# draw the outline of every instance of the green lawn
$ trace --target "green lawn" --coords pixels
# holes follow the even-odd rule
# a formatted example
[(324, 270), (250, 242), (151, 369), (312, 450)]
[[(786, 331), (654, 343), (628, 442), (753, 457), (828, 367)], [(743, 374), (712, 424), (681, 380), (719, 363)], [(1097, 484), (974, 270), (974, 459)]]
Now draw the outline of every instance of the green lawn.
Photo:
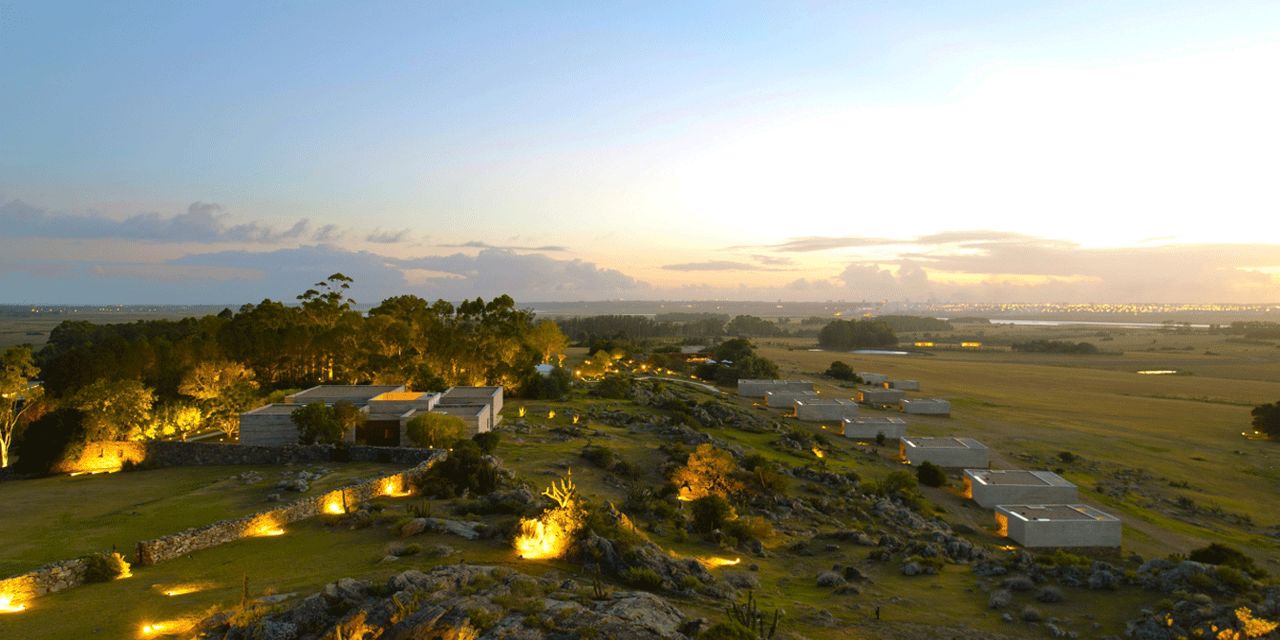
[[(175, 468), (96, 475), (62, 476), (0, 483), (0, 504), (5, 504), (0, 550), (0, 575), (6, 576), (30, 570), (42, 564), (114, 548), (131, 558), (136, 542), (277, 506), (264, 500), (269, 493), (279, 492), (287, 500), (315, 494), (397, 466), (368, 463), (328, 463), (321, 465), (291, 467), (269, 466), (219, 466)], [(273, 488), (283, 471), (323, 466), (333, 472), (314, 483), (307, 494), (280, 492)], [(264, 480), (249, 486), (231, 477), (251, 470), (259, 472)]]

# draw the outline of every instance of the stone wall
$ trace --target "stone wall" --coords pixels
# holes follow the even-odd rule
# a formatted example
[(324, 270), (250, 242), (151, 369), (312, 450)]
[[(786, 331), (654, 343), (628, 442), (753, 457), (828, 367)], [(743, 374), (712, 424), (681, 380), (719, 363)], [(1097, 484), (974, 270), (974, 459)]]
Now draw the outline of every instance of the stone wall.
[[(320, 495), (303, 498), (278, 508), (236, 518), (230, 519), (137, 543), (136, 563), (144, 566), (183, 556), (193, 552), (249, 537), (277, 535), (285, 525), (325, 513), (343, 513), (353, 510), (361, 503), (388, 493), (388, 487), (394, 492), (401, 492), (439, 460), (448, 455), (443, 451), (415, 450), (427, 453), (431, 456), (412, 469), (359, 482)], [(380, 449), (375, 447), (363, 447), (367, 449)]]
[(179, 466), (308, 464), (347, 461), (415, 465), (430, 459), (436, 453), (430, 450), (405, 447), (383, 447), (356, 445), (341, 447), (330, 445), (253, 446), (247, 445), (198, 442), (156, 441), (152, 442), (103, 442), (86, 444), (79, 456), (59, 463), (52, 470), (56, 473), (86, 473), (118, 471), (127, 462), (154, 468)]
[(13, 604), (21, 605), (37, 597), (75, 587), (84, 583), (88, 565), (83, 559), (77, 558), (48, 564), (23, 574), (0, 580), (0, 596), (10, 597)]

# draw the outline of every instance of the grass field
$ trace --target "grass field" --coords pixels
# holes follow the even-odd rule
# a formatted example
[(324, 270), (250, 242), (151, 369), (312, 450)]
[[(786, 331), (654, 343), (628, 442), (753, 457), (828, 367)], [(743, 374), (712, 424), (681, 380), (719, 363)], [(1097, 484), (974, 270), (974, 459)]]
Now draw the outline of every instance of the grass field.
[[(952, 399), (952, 418), (910, 417), (911, 433), (969, 435), (992, 446), (996, 468), (1057, 468), (1080, 487), (1082, 499), (1120, 515), (1125, 523), (1123, 552), (1158, 558), (1220, 540), (1248, 552), (1273, 574), (1280, 573), (1280, 513), (1270, 507), (1280, 486), (1280, 444), (1242, 438), (1253, 404), (1280, 400), (1280, 350), (1269, 344), (1243, 344), (1221, 336), (1110, 329), (1104, 342), (1096, 329), (997, 327), (984, 329), (983, 340), (1048, 338), (1090, 341), (1123, 354), (1079, 356), (1016, 353), (1003, 350), (875, 356), (810, 351), (812, 344), (802, 340), (763, 341), (762, 354), (778, 362), (784, 376), (817, 380), (824, 395), (849, 396), (853, 391), (818, 376), (833, 360), (921, 382), (923, 395)], [(137, 637), (142, 623), (191, 617), (239, 602), (243, 576), (249, 575), (251, 597), (270, 592), (310, 594), (335, 578), (350, 576), (380, 579), (405, 569), (449, 562), (512, 564), (523, 571), (577, 573), (569, 562), (520, 562), (505, 539), (472, 542), (436, 535), (413, 538), (420, 544), (446, 543), (460, 552), (445, 559), (410, 558), (379, 564), (393, 538), (384, 525), (356, 531), (333, 527), (323, 518), (292, 525), (285, 536), (241, 541), (136, 571), (134, 578), (76, 589), (37, 600), (28, 612), (0, 617), (0, 637)], [(945, 628), (1043, 638), (1044, 628), (1005, 622), (985, 602), (990, 583), (957, 565), (934, 577), (902, 577), (896, 564), (870, 561), (867, 549), (841, 543), (832, 550), (816, 539), (805, 554), (788, 546), (831, 528), (808, 522), (776, 523), (782, 534), (767, 543), (770, 554), (715, 571), (753, 575), (763, 608), (785, 610), (784, 630), (813, 638), (946, 637)], [(51, 532), (68, 531), (94, 549), (121, 543), (116, 530), (144, 524), (156, 535), (185, 527), (164, 518), (209, 521), (256, 507), (265, 488), (228, 486), (225, 479), (243, 469), (193, 469), (0, 484), (0, 497), (19, 517), (4, 527), (3, 542), (27, 547), (2, 551), (20, 559), (62, 553)], [(579, 436), (553, 432), (548, 427), (569, 425), (568, 415), (598, 405), (661, 416), (662, 411), (576, 394), (568, 403), (508, 399), (505, 422), (510, 426), (523, 405), (529, 432), (506, 432), (497, 453), (523, 479), (540, 488), (570, 469), (583, 494), (596, 503), (626, 499), (626, 481), (591, 465), (577, 454), (588, 443), (608, 446), (640, 471), (639, 484), (656, 485), (665, 481), (659, 470), (666, 459), (651, 435), (587, 421)], [(1065, 602), (1045, 605), (1019, 593), (1011, 612), (1032, 605), (1087, 637), (1122, 634), (1123, 624), (1164, 596), (1129, 587), (1111, 593), (1068, 589)], [(792, 466), (818, 465), (875, 480), (898, 468), (892, 446), (875, 449), (835, 436), (824, 460), (771, 447), (777, 435), (717, 428), (711, 434)], [(954, 486), (923, 491), (951, 523), (971, 525), (973, 540), (995, 545), (990, 512), (963, 500)], [(814, 576), (836, 564), (858, 567), (871, 578), (861, 594), (837, 595), (815, 585)], [(696, 537), (683, 539), (663, 530), (648, 535), (658, 546), (684, 556), (743, 556)], [(672, 599), (691, 616), (722, 619), (723, 603)], [(164, 597), (161, 591), (183, 583), (206, 587), (180, 597)], [(1179, 369), (1188, 375), (1144, 376), (1135, 372), (1147, 369)], [(1129, 492), (1115, 497), (1095, 489), (1130, 482)], [(776, 411), (752, 410), (801, 426)], [(449, 514), (449, 504), (432, 501), (436, 513)], [(812, 489), (797, 481), (791, 492), (799, 496)], [(1065, 450), (1079, 457), (1068, 464), (1057, 457)], [(273, 484), (279, 469), (268, 469), (263, 476)], [(407, 501), (386, 501), (395, 512)]]
[[(0, 504), (5, 505), (0, 562), (0, 575), (7, 576), (29, 570), (45, 563), (116, 548), (127, 557), (131, 555), (136, 542), (276, 506), (264, 500), (268, 493), (281, 493), (286, 500), (302, 495), (273, 489), (285, 466), (233, 467), (214, 466), (150, 470), (102, 475), (64, 476), (0, 483)], [(312, 483), (308, 496), (397, 467), (368, 463), (336, 463), (287, 469), (293, 470), (323, 466), (333, 472)], [(261, 473), (262, 481), (247, 485), (231, 476), (250, 471)]]

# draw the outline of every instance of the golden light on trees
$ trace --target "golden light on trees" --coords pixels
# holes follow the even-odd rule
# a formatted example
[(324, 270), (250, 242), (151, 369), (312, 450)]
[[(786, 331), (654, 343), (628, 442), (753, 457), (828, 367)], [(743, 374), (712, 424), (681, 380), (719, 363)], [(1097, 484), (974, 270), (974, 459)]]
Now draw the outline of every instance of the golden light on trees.
[(730, 453), (718, 449), (712, 445), (704, 443), (700, 445), (689, 455), (686, 465), (677, 469), (672, 478), (673, 483), (678, 487), (677, 498), (682, 501), (693, 501), (711, 494), (726, 497), (741, 490), (743, 485), (733, 477), (737, 469), (737, 465)]
[(580, 419), (580, 415), (576, 414), (574, 414), (571, 418), (571, 422), (575, 425), (579, 423)]
[(558, 485), (555, 481), (541, 494), (555, 501), (556, 506), (543, 512), (537, 519), (521, 518), (520, 523), (520, 531), (514, 539), (514, 547), (522, 559), (549, 559), (563, 557), (572, 542), (574, 534), (581, 528), (585, 515), (581, 506), (570, 472)]
[(821, 449), (817, 447), (812, 447), (812, 451), (817, 458), (821, 459), (825, 458), (825, 452)]
[(548, 419), (553, 419), (557, 416), (555, 410), (549, 410), (547, 416)]
[(518, 417), (522, 417), (521, 418), (525, 417), (525, 416), (527, 412), (527, 408), (523, 406), (522, 406), (518, 408)]

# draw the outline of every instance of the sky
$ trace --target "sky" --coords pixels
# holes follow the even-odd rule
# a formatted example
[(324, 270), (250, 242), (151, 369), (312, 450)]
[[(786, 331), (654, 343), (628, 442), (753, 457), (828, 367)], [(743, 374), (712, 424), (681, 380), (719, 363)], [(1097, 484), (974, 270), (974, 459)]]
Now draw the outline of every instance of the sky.
[(513, 3), (491, 2), (80, 2), (0, 0), (0, 303), (237, 303), (291, 297), (336, 270), (353, 277), (362, 302), (402, 293), (451, 299), (507, 293), (522, 301), (637, 299), (886, 300), (984, 302), (1280, 302), (1280, 2), (707, 2)]

